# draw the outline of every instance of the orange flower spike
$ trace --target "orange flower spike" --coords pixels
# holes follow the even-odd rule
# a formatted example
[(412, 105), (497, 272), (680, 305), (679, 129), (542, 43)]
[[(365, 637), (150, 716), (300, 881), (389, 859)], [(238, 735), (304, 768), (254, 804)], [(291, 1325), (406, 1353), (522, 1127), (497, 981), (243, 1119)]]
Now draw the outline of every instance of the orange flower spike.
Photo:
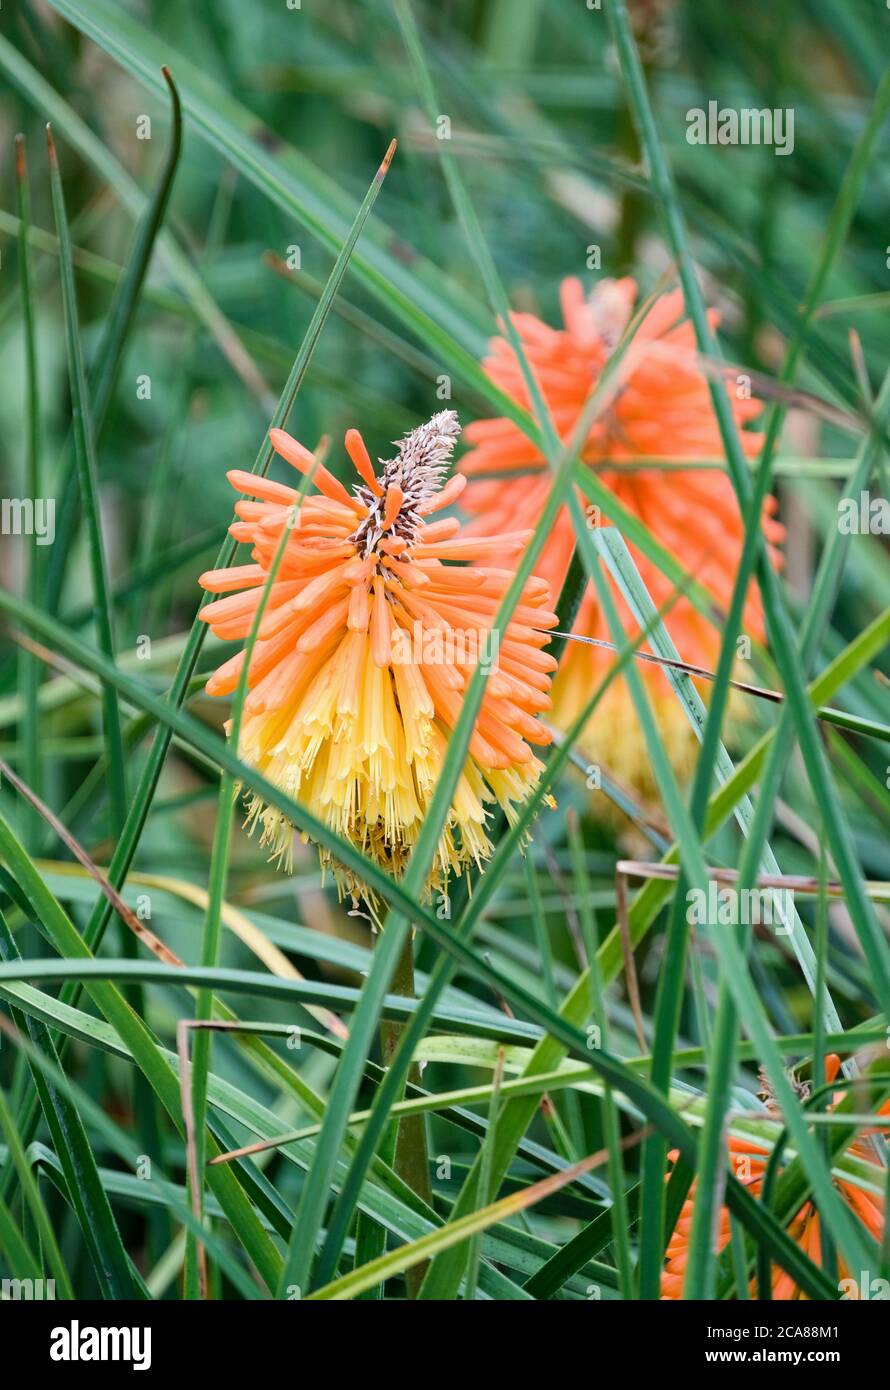
[[(727, 608), (744, 540), (739, 509), (728, 475), (720, 467), (671, 470), (621, 467), (642, 458), (721, 459), (722, 445), (706, 379), (698, 367), (692, 326), (685, 320), (682, 294), (678, 290), (655, 300), (639, 323), (620, 365), (620, 388), (590, 429), (580, 457), (615, 496), (722, 606)], [(555, 329), (527, 312), (511, 316), (561, 438), (569, 439), (592, 391), (631, 320), (638, 292), (633, 279), (600, 280), (588, 294), (579, 279), (569, 278), (559, 289), (563, 326)], [(453, 557), (515, 567), (517, 548), (509, 533), (537, 525), (550, 493), (550, 477), (545, 458), (509, 417), (471, 423), (465, 434), (472, 447), (459, 465), (468, 482), (461, 504), (472, 520), (453, 547)], [(623, 677), (608, 689), (584, 735), (584, 753), (648, 796), (656, 793), (651, 767)], [(565, 728), (587, 703), (592, 685), (612, 658), (587, 646), (570, 644), (554, 688), (554, 718)], [(646, 666), (640, 672), (647, 683), (673, 763), (683, 771), (693, 767), (697, 743), (661, 671)], [(719, 653), (721, 633), (682, 598), (672, 605), (666, 624), (684, 659), (711, 668)], [(548, 536), (537, 567), (553, 593), (559, 594), (574, 551), (574, 530), (566, 507), (562, 509)], [(529, 408), (528, 389), (511, 345), (501, 336), (493, 340), (484, 368), (490, 379), (524, 408)], [(574, 624), (578, 635), (609, 640), (612, 636), (589, 585)], [(657, 606), (668, 599), (671, 588), (653, 563), (631, 544), (633, 558)], [(753, 584), (745, 611), (745, 631), (757, 640), (764, 634), (759, 594)], [(759, 401), (742, 398), (732, 382), (732, 406), (737, 423), (743, 427), (762, 410)], [(775, 504), (768, 499), (761, 523), (775, 563), (783, 529), (771, 517)], [(744, 429), (740, 437), (747, 454), (757, 454), (763, 436)], [(476, 536), (498, 537), (496, 549), (470, 551)], [(635, 624), (628, 607), (619, 600), (619, 613), (629, 631)], [(608, 524), (608, 516), (591, 511), (591, 525)], [(446, 542), (427, 553), (446, 558)], [(516, 479), (496, 476), (521, 470), (525, 476)]]
[[(352, 495), (297, 442), (281, 431), (269, 431), (275, 449), (319, 488), (301, 500), (292, 488), (233, 469), (229, 479), (243, 495), (233, 533), (253, 546), (253, 564), (205, 573), (201, 580), (213, 594), (229, 594), (205, 606), (200, 615), (220, 638), (247, 637), (285, 527), (291, 529), (250, 662), (239, 755), (396, 877), (403, 872), (424, 821), (473, 667), (489, 659), (493, 617), (510, 581), (510, 572), (442, 563), (463, 557), (457, 519), (423, 520), (460, 494), (465, 480), (444, 481), (459, 430), (456, 414), (445, 410), (403, 439), (377, 479), (358, 430), (346, 434), (346, 448), (361, 479)], [(491, 803), (498, 802), (512, 822), (543, 770), (531, 747), (550, 738), (534, 716), (547, 706), (551, 660), (543, 650), (553, 620), (547, 583), (531, 578), (501, 639), (504, 672), (495, 646), (490, 678), (425, 892), (447, 892), (448, 876), (488, 857), (493, 850), (485, 829)], [(248, 822), (279, 861), (290, 862), (294, 826), (255, 795), (248, 804)], [(332, 870), (341, 892), (376, 907), (363, 882), (320, 849), (323, 866)], [(226, 695), (236, 688), (245, 658), (241, 652), (223, 665), (208, 682), (208, 693)], [(524, 544), (526, 536), (475, 539), (468, 547), (471, 558)]]

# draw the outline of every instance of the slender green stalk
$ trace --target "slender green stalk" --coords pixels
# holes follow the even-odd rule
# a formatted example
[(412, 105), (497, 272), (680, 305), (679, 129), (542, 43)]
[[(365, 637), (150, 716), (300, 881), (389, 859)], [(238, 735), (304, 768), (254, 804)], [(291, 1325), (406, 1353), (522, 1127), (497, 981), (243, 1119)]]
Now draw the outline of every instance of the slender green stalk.
[[(503, 1074), (504, 1052), (500, 1049), (495, 1065), (489, 1112), (489, 1122), (483, 1141), (480, 1160), (480, 1204), (483, 1208), (489, 1205), (496, 1195), (492, 1182), (493, 1156)], [(467, 1269), (464, 1288), (464, 1300), (470, 1302), (476, 1300), (481, 1252), (481, 1239), (478, 1234), (471, 1238), (467, 1255)]]
[[(829, 942), (828, 902), (826, 888), (828, 865), (823, 841), (820, 836), (819, 873), (820, 892), (817, 907), (816, 924), (817, 985), (813, 1015), (812, 1082), (814, 1088), (820, 1087), (826, 1076), (826, 1026), (825, 1011), (817, 1004), (823, 997), (828, 962)], [(835, 1246), (829, 1229), (824, 1223), (820, 1223), (821, 1265), (834, 1281), (837, 1277), (837, 1263)], [(830, 1138), (826, 1131), (823, 1137), (823, 1145), (828, 1159), (831, 1155)], [(831, 1102), (827, 1094), (824, 1101), (826, 1107)]]
[(554, 976), (554, 965), (553, 948), (542, 906), (541, 897), (533, 855), (530, 850), (524, 857), (524, 873), (529, 906), (538, 957), (541, 967), (546, 998), (553, 1007), (557, 1006), (558, 998)]
[[(432, 1207), (433, 1197), (429, 1161), (426, 1121), (422, 1114), (399, 1119), (390, 1128), (390, 1134), (383, 1157), (385, 1161), (391, 1162), (398, 1176)], [(414, 943), (409, 937), (404, 946), (402, 957), (396, 968), (391, 985), (392, 992), (397, 996), (413, 999), (416, 993), (414, 963)], [(384, 1020), (380, 1024), (382, 1059), (385, 1067), (390, 1067), (405, 1025)], [(406, 1271), (406, 1284), (409, 1298), (416, 1298), (425, 1274), (425, 1265), (421, 1264)], [(416, 1064), (408, 1073), (407, 1084), (419, 1085), (421, 1080), (420, 1068)]]
[(19, 1277), (39, 1281), (42, 1277), (42, 1267), (36, 1255), (31, 1249), (18, 1227), (7, 1204), (0, 1198), (0, 1246), (5, 1252), (11, 1268), (17, 1271)]
[[(380, 1257), (386, 1250), (386, 1229), (363, 1212), (359, 1210), (356, 1227), (354, 1268), (358, 1268)], [(414, 998), (414, 944), (410, 939), (405, 942), (401, 958), (396, 967), (390, 991), (397, 996)], [(381, 1053), (384, 1068), (388, 1068), (396, 1051), (403, 1026), (383, 1015), (379, 1029)], [(393, 1120), (381, 1144), (378, 1157), (384, 1162), (391, 1165), (395, 1163), (402, 1124), (402, 1120)], [(426, 1156), (425, 1126), (421, 1141), (423, 1151), (423, 1170), (420, 1176), (422, 1187), (409, 1183), (416, 1191), (423, 1191), (426, 1200), (431, 1200), (432, 1195)], [(379, 1301), (383, 1299), (384, 1285), (380, 1283), (358, 1295), (359, 1299), (365, 1301)], [(406, 1271), (406, 1286), (410, 1297), (415, 1296), (417, 1286), (422, 1278), (417, 1269)], [(408, 1080), (419, 1080), (419, 1069), (413, 1066)], [(404, 1166), (400, 1171), (404, 1177)], [(414, 1173), (415, 1182), (419, 1175)]]

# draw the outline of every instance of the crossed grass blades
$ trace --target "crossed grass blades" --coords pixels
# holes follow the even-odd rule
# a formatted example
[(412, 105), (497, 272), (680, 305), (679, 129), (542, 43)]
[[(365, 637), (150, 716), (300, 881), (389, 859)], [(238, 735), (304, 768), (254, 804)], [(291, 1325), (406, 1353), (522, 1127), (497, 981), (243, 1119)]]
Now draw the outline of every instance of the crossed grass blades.
[[(333, 53), (350, 80), (317, 96), (337, 163), (293, 129), (286, 71), (257, 87), (249, 45), (192, 17), (180, 33), (103, 1), (55, 0), (53, 11), (23, 5), (0, 53), (25, 133), (10, 169), (1, 325), (21, 374), (17, 495), (58, 500), (54, 546), (3, 536), (18, 569), (0, 602), (11, 641), (2, 673), (0, 1068), (0, 1257), (4, 1278), (50, 1278), (65, 1297), (568, 1298), (876, 1296), (888, 1274), (885, 1165), (887, 953), (886, 556), (879, 537), (840, 531), (835, 501), (884, 477), (886, 341), (872, 253), (881, 240), (868, 180), (890, 97), (870, 23), (833, 3), (799, 23), (812, 45), (842, 44), (854, 117), (841, 129), (830, 103), (783, 66), (789, 35), (759, 45), (767, 83), (791, 84), (800, 166), (755, 164), (765, 216), (747, 207), (737, 165), (671, 141), (671, 61), (649, 7), (608, 3), (602, 13), (496, 3), (484, 28), (441, 35), (433, 7), (388, 0), (352, 7), (368, 43), (325, 16), (276, 15), (270, 53), (288, 53), (298, 23), (316, 75)], [(686, 917), (689, 891), (794, 887), (782, 928), (698, 929)], [(502, 668), (490, 676), (474, 661), (387, 664), (394, 636), (415, 626), (500, 635)], [(749, 71), (739, 30), (674, 5), (666, 21)], [(346, 703), (358, 692), (380, 719), (329, 728), (314, 683), (333, 654), (343, 662), (322, 693)], [(610, 198), (615, 220), (597, 272), (587, 269), (591, 193)], [(154, 124), (143, 149), (119, 123), (120, 72)], [(703, 266), (726, 317), (733, 368), (720, 362), (698, 275)], [(586, 122), (595, 72), (596, 158), (569, 105), (580, 82)], [(229, 472), (245, 500), (220, 551)], [(656, 121), (639, 56), (664, 73)], [(371, 99), (359, 124), (347, 94), (358, 71)], [(245, 797), (270, 844), (239, 829)], [(458, 416), (474, 446), (451, 467)], [(498, 205), (515, 209), (508, 236), (492, 236)], [(195, 574), (211, 588), (193, 622)], [(283, 484), (275, 452), (305, 476)], [(500, 102), (508, 73), (527, 100)], [(607, 25), (620, 71), (602, 65)], [(102, 72), (89, 100), (79, 64)], [(367, 799), (372, 758), (382, 795)]]

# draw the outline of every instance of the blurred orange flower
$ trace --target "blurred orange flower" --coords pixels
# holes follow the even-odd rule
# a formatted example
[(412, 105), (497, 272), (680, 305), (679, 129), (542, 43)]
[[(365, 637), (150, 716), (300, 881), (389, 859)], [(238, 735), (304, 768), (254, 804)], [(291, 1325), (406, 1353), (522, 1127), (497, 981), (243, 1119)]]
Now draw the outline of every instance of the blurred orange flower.
[[(714, 598), (721, 611), (728, 606), (743, 541), (741, 519), (731, 482), (722, 468), (683, 468), (683, 461), (722, 459), (722, 444), (705, 377), (697, 364), (693, 327), (685, 321), (682, 294), (677, 290), (656, 300), (637, 326), (619, 370), (620, 384), (609, 406), (590, 428), (581, 458)], [(633, 279), (601, 280), (587, 296), (580, 281), (571, 277), (561, 284), (562, 329), (551, 328), (529, 312), (511, 315), (562, 441), (567, 441), (606, 363), (631, 320), (638, 291)], [(544, 457), (509, 418), (496, 418), (472, 423), (464, 434), (473, 447), (459, 465), (470, 481), (461, 503), (473, 519), (467, 534), (534, 527), (545, 504), (551, 480)], [(627, 782), (648, 793), (653, 787), (645, 747), (623, 679), (612, 684), (585, 735), (585, 751)], [(568, 650), (554, 685), (555, 717), (564, 727), (579, 714), (611, 656), (577, 644)], [(683, 660), (712, 667), (719, 651), (720, 632), (686, 600), (678, 600), (665, 621)], [(674, 765), (685, 768), (694, 754), (694, 737), (662, 673), (648, 666), (642, 669)], [(558, 596), (569, 566), (575, 538), (567, 510), (562, 510), (542, 555), (538, 570)], [(484, 366), (493, 382), (525, 408), (530, 408), (529, 394), (513, 350), (504, 338), (496, 337)], [(634, 545), (629, 546), (654, 603), (661, 608), (674, 586)], [(593, 592), (588, 587), (574, 628), (578, 634), (611, 639)], [(763, 637), (760, 597), (752, 586), (744, 614), (745, 633), (755, 640)], [(732, 403), (737, 424), (745, 427), (762, 408), (741, 389)], [(772, 517), (776, 502), (768, 500), (762, 526), (772, 548), (782, 539), (783, 529)], [(763, 436), (744, 428), (741, 437), (748, 456), (758, 453)], [(677, 469), (646, 467), (646, 459), (680, 460)], [(627, 632), (638, 630), (619, 596), (615, 596)], [(592, 524), (610, 524), (608, 514), (599, 517), (588, 509)], [(496, 549), (491, 560), (504, 564), (507, 558)]]
[[(666, 1266), (662, 1276), (662, 1299), (679, 1299), (682, 1295), (695, 1202), (696, 1186), (693, 1182), (667, 1248)], [(752, 1196), (760, 1196), (769, 1151), (746, 1138), (730, 1136), (727, 1145), (731, 1164), (736, 1177), (744, 1182)], [(872, 1237), (880, 1244), (883, 1238), (885, 1205), (883, 1195), (865, 1191), (851, 1182), (836, 1180), (838, 1190)], [(817, 1266), (822, 1266), (819, 1212), (809, 1200), (800, 1209), (788, 1227), (788, 1234)], [(805, 1297), (790, 1275), (779, 1266), (774, 1266), (772, 1273), (772, 1299), (777, 1300), (793, 1300)], [(726, 1207), (721, 1207), (715, 1248), (720, 1252), (730, 1239), (729, 1215)], [(867, 1137), (863, 1136), (850, 1145), (849, 1153), (865, 1162), (871, 1157)], [(839, 1070), (840, 1060), (833, 1054), (826, 1058), (826, 1081), (833, 1082)], [(840, 1280), (849, 1278), (849, 1271), (839, 1257), (838, 1272)], [(855, 1277), (850, 1286), (852, 1297), (858, 1297), (859, 1279)], [(890, 1115), (890, 1100), (877, 1112), (882, 1116)], [(876, 1182), (883, 1183), (883, 1176), (876, 1168)], [(752, 1294), (756, 1294), (756, 1285), (752, 1284)]]

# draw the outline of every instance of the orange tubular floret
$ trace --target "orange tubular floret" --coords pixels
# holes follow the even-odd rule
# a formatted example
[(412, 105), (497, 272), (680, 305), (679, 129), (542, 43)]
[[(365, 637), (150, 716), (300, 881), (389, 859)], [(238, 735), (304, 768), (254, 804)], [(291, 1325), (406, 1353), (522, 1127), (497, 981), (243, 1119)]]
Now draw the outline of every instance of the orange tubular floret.
[(360, 505), (350, 495), (342, 484), (302, 445), (281, 429), (270, 429), (269, 434), (270, 442), (277, 453), (300, 472), (304, 475), (309, 475), (319, 490), (327, 497), (354, 512), (361, 510)]
[(206, 605), (200, 611), (198, 615), (199, 619), (214, 628), (228, 622), (236, 621), (240, 618), (254, 612), (260, 600), (262, 589), (257, 588), (234, 594)]
[[(484, 559), (491, 555), (494, 543), (489, 537), (468, 538), (428, 545), (420, 543), (413, 552), (418, 558), (436, 558), (454, 560), (471, 560)], [(534, 532), (524, 531), (499, 536), (497, 543), (500, 548), (508, 550), (523, 550)]]
[(372, 652), (375, 664), (380, 667), (389, 667), (392, 661), (392, 609), (386, 598), (383, 582), (378, 578), (373, 583), (374, 598), (372, 602), (371, 621), (371, 630)]
[(229, 569), (208, 571), (199, 576), (198, 584), (208, 592), (223, 593), (254, 587), (264, 582), (266, 573), (262, 566), (254, 563), (240, 566), (234, 566)]
[(460, 531), (460, 522), (457, 517), (443, 519), (433, 523), (425, 525), (421, 534), (424, 544), (450, 538)]
[(347, 614), (347, 625), (350, 630), (363, 633), (367, 631), (370, 615), (370, 598), (367, 588), (362, 585), (356, 585), (351, 592)]
[(290, 506), (298, 500), (298, 494), (295, 489), (262, 476), (238, 470), (229, 470), (226, 475), (227, 479), (234, 488), (244, 494), (265, 500)]
[(370, 457), (361, 434), (357, 429), (351, 428), (345, 434), (345, 446), (350, 458), (359, 474), (375, 496), (383, 497), (383, 490), (376, 477)]
[(421, 516), (427, 515), (453, 504), (460, 497), (466, 486), (467, 480), (462, 474), (455, 474), (445, 485), (439, 493), (427, 503), (418, 509)]
[(378, 549), (388, 556), (397, 557), (403, 554), (409, 548), (407, 542), (403, 539), (396, 537), (392, 537), (381, 540), (379, 544)]
[(417, 567), (425, 573), (435, 588), (443, 587), (454, 588), (464, 591), (484, 592), (486, 584), (486, 571), (479, 569), (461, 568), (444, 566), (437, 560), (422, 560), (417, 562)]
[(337, 628), (345, 623), (348, 613), (349, 598), (343, 598), (339, 602), (328, 608), (318, 617), (299, 639), (297, 645), (299, 652), (309, 652), (319, 645), (336, 632)]
[(343, 587), (346, 582), (345, 571), (348, 565), (339, 565), (328, 569), (301, 588), (299, 595), (294, 600), (293, 606), (295, 611), (304, 611), (314, 608), (322, 599), (329, 598), (332, 592)]
[(401, 488), (396, 485), (390, 485), (387, 490), (383, 521), (383, 528), (387, 530), (391, 529), (398, 515), (404, 500), (404, 494)]
[(207, 694), (213, 696), (221, 696), (232, 693), (236, 689), (245, 658), (245, 652), (241, 651), (220, 666), (207, 682), (205, 688)]
[(427, 586), (429, 582), (427, 575), (417, 566), (409, 562), (387, 556), (381, 563), (388, 570), (404, 583), (423, 588)]

